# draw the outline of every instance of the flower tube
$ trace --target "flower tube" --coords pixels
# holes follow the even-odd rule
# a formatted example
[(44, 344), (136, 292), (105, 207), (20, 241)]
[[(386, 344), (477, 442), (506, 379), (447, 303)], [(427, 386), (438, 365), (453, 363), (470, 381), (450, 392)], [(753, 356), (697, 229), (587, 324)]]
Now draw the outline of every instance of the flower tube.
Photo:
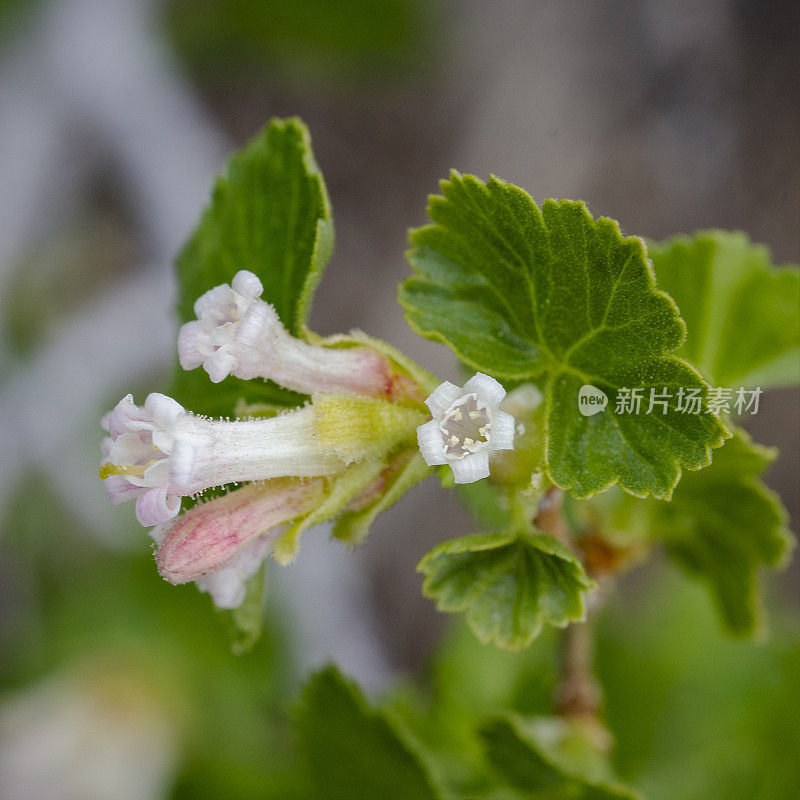
[(194, 309), (198, 319), (185, 323), (180, 330), (178, 340), (179, 359), (182, 367), (188, 371), (202, 365), (213, 382), (219, 382), (229, 375), (247, 380), (258, 377), (271, 380), (289, 389), (305, 394), (342, 391), (378, 396), (391, 394), (394, 388), (395, 371), (386, 357), (367, 347), (332, 348), (309, 344), (291, 335), (283, 326), (274, 307), (260, 299), (263, 287), (256, 275), (243, 269), (237, 273), (230, 285), (223, 284), (208, 291), (196, 301)]
[(192, 415), (173, 399), (155, 392), (148, 396), (143, 407), (136, 406), (131, 395), (126, 396), (103, 420), (103, 425), (110, 435), (103, 442), (104, 459), (100, 472), (112, 501), (117, 503), (136, 498), (136, 518), (146, 527), (161, 524), (178, 514), (182, 496), (195, 495), (209, 488), (231, 483), (260, 481), (283, 476), (312, 477), (334, 474), (347, 465), (329, 445), (319, 441), (315, 431), (315, 411), (310, 405), (266, 419), (239, 420), (231, 422)]

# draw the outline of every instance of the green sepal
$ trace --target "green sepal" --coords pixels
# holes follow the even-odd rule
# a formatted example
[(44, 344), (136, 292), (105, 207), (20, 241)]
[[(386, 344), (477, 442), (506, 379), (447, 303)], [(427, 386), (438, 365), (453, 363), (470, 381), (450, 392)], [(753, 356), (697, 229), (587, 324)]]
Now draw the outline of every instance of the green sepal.
[(431, 473), (431, 469), (417, 452), (398, 466), (390, 465), (386, 470), (386, 481), (376, 500), (357, 510), (346, 511), (339, 516), (334, 524), (332, 536), (352, 546), (360, 544), (366, 539), (377, 516), (396, 503), (411, 487), (425, 479)]
[(278, 563), (285, 565), (294, 561), (299, 550), (301, 534), (309, 528), (331, 519), (341, 512), (354, 496), (359, 494), (378, 478), (384, 467), (383, 460), (370, 459), (360, 463), (353, 464), (340, 474), (327, 479), (323, 499), (313, 511), (296, 521), (276, 540), (272, 550), (272, 555)]
[(232, 652), (236, 655), (241, 655), (251, 651), (261, 638), (264, 624), (264, 616), (266, 597), (266, 581), (265, 574), (267, 568), (265, 564), (246, 582), (245, 591), (245, 598), (240, 606), (226, 613), (230, 619), (231, 641)]

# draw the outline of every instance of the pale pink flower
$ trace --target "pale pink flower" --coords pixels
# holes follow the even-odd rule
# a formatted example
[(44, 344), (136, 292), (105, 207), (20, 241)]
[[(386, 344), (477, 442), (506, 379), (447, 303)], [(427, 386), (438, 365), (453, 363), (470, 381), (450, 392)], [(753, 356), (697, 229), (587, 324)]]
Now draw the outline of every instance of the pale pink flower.
[(213, 382), (218, 382), (230, 375), (243, 379), (264, 378), (301, 393), (345, 391), (376, 396), (391, 394), (393, 388), (394, 370), (386, 357), (367, 347), (326, 347), (309, 344), (289, 334), (282, 324), (273, 306), (261, 300), (262, 284), (253, 273), (242, 269), (235, 276), (231, 284), (223, 284), (208, 291), (197, 300), (194, 307), (198, 319), (185, 323), (180, 329), (178, 343), (180, 365), (188, 371), (202, 365)]
[(165, 579), (175, 584), (201, 579), (223, 567), (256, 540), (266, 543), (280, 532), (280, 526), (314, 509), (323, 498), (324, 484), (322, 479), (303, 480), (287, 478), (279, 478), (260, 484), (251, 484), (209, 501), (195, 506), (174, 520), (156, 528), (151, 534), (158, 543), (157, 560), (159, 571)]

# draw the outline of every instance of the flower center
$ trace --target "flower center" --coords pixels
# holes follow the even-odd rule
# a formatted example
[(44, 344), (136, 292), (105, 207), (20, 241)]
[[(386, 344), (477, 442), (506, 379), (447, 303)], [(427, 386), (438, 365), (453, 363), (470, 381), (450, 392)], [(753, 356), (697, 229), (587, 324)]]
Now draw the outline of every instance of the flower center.
[(439, 427), (443, 434), (446, 447), (446, 456), (453, 458), (462, 458), (481, 449), (488, 443), (491, 433), (491, 413), (487, 406), (477, 398), (476, 393), (471, 393), (460, 398), (451, 405), (439, 423)]

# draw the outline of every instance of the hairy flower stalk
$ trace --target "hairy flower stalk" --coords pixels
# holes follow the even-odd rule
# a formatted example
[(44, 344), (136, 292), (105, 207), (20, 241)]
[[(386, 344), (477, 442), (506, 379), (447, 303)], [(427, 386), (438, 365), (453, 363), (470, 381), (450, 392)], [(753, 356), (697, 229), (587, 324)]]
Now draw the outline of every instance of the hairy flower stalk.
[(398, 377), (387, 358), (368, 347), (335, 348), (311, 345), (289, 334), (282, 324), (274, 307), (260, 299), (263, 288), (259, 279), (251, 272), (244, 270), (237, 273), (230, 285), (223, 284), (208, 291), (196, 301), (194, 309), (198, 319), (184, 324), (179, 331), (178, 347), (181, 366), (188, 371), (203, 365), (212, 382), (218, 382), (230, 375), (247, 380), (255, 378), (269, 379), (289, 389), (306, 394), (343, 391), (376, 396), (392, 395)]
[(286, 476), (311, 477), (333, 474), (343, 469), (347, 462), (317, 436), (315, 431), (316, 413), (313, 406), (303, 407), (272, 418), (232, 421), (215, 420), (191, 414), (172, 398), (156, 393), (149, 395), (143, 407), (136, 406), (131, 395), (126, 396), (102, 422), (109, 435), (103, 442), (104, 459), (100, 474), (114, 504), (136, 498), (136, 516), (141, 524), (149, 527), (166, 522), (179, 512), (182, 496), (195, 495), (209, 488), (237, 482), (251, 482)]
[(434, 419), (418, 427), (417, 432), (420, 451), (428, 466), (450, 465), (456, 483), (469, 483), (490, 476), (489, 455), (491, 451), (514, 449), (515, 420), (512, 415), (498, 409), (506, 394), (505, 389), (497, 380), (478, 372), (462, 388), (445, 381), (425, 401)]

